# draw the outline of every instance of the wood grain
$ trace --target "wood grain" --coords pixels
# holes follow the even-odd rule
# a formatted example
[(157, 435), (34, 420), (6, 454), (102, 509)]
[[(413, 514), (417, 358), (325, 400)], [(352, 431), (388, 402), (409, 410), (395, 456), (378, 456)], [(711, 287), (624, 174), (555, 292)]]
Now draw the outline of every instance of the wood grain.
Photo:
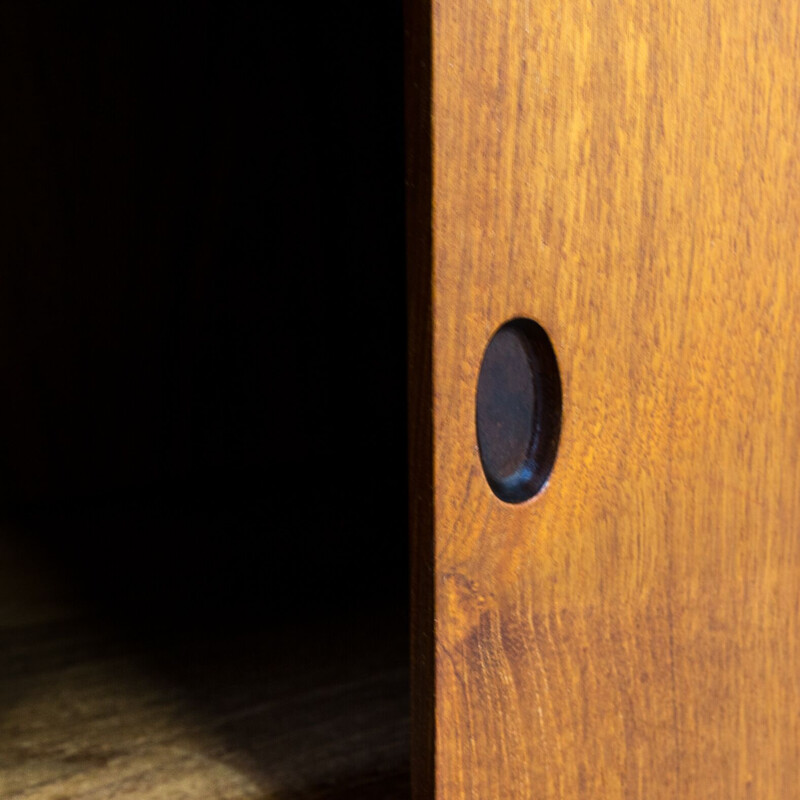
[[(800, 413), (800, 233), (800, 3), (777, 0), (627, 0), (435, 1), (418, 12), (418, 29), (430, 24), (430, 217), (411, 216), (412, 226), (431, 226), (430, 260), (412, 265), (412, 292), (431, 290), (432, 383), (411, 389), (433, 411), (432, 482), (418, 459), (414, 488), (434, 506), (428, 527), (416, 534), (416, 581), (429, 584), (431, 604), (416, 606), (417, 624), (436, 637), (431, 709), (416, 700), (417, 737), (435, 722), (435, 756), (419, 778), (416, 795), (448, 798), (800, 798)], [(559, 359), (565, 391), (560, 453), (546, 492), (525, 505), (509, 507), (493, 496), (481, 472), (474, 431), (476, 380), (483, 349), (497, 325), (515, 316), (532, 317), (547, 329)], [(423, 561), (428, 543), (435, 558), (432, 571)]]
[(384, 614), (378, 624), (370, 616), (296, 621), (283, 628), (237, 630), (233, 618), (224, 632), (210, 626), (202, 633), (173, 629), (167, 635), (141, 637), (99, 619), (75, 599), (65, 577), (0, 523), (0, 799), (5, 800), (319, 800), (400, 800), (409, 796), (407, 644), (402, 622)]

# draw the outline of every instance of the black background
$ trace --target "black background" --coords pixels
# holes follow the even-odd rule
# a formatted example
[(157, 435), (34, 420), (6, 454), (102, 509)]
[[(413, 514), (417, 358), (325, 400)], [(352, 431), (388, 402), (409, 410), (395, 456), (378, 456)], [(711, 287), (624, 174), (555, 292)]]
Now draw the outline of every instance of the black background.
[(353, 608), (403, 608), (407, 602), (405, 316), (403, 191), (402, 10), (399, 3), (290, 4), (201, 2), (160, 4), (6, 3), (0, 5), (0, 379), (0, 501), (6, 523), (44, 554), (106, 616), (142, 626), (250, 625), (304, 612), (338, 614)]

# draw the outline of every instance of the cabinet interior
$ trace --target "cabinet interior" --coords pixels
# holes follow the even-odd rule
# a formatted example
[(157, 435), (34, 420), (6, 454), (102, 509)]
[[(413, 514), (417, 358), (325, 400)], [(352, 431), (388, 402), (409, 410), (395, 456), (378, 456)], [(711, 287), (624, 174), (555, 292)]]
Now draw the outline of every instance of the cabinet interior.
[(0, 10), (2, 97), (10, 113), (5, 151), (13, 154), (2, 191), (11, 252), (0, 272), (0, 360), (5, 380), (2, 440), (0, 633), (8, 646), (0, 649), (0, 756), (11, 791), (55, 790), (87, 798), (100, 782), (142, 780), (139, 797), (158, 797), (168, 782), (215, 786), (221, 797), (335, 797), (408, 796), (408, 605), (402, 8), (397, 4), (289, 5), (201, 2), (148, 8), (10, 5)]

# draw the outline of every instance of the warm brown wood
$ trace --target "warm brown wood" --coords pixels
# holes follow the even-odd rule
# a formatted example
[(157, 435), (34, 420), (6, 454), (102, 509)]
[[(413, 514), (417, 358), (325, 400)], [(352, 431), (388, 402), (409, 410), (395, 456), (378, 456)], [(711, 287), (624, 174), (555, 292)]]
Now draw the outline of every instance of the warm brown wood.
[[(783, 0), (651, 0), (612, 2), (434, 0), (432, 11), (432, 242), (428, 276), (432, 292), (433, 487), (429, 492), (423, 468), (412, 474), (416, 491), (434, 503), (432, 523), (417, 536), (417, 581), (426, 581), (426, 544), (434, 550), (433, 609), (418, 610), (417, 624), (435, 636), (435, 785), (437, 798), (754, 798), (800, 798), (800, 403), (800, 135), (800, 4)], [(481, 471), (474, 430), (476, 380), (483, 349), (498, 324), (519, 315), (537, 319), (549, 332), (560, 362), (564, 391), (562, 443), (548, 489), (528, 504), (506, 506), (493, 496)], [(423, 773), (418, 795), (429, 796), (432, 786)], [(428, 722), (424, 704), (417, 703), (420, 729)]]

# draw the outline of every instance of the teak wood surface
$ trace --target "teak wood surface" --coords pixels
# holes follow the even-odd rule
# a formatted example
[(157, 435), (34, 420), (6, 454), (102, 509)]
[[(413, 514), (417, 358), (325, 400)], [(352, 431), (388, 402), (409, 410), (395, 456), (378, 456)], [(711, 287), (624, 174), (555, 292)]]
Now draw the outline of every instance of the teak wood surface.
[[(800, 228), (800, 3), (790, 0), (566, 0), (411, 0), (407, 20), (413, 615), (415, 791), (418, 798), (494, 800), (501, 798), (700, 798), (782, 800), (800, 797)], [(561, 447), (549, 485), (539, 497), (517, 507), (494, 497), (482, 473), (475, 437), (475, 392), (481, 356), (493, 330), (516, 315), (534, 318), (549, 332), (559, 360), (564, 393)]]

